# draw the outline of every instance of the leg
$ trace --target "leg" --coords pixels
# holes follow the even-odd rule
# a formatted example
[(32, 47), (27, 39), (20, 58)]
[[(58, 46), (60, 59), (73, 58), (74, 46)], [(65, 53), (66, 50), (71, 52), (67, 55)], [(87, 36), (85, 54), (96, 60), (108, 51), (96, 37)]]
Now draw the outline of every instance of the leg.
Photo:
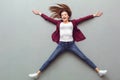
[(52, 54), (48, 59), (42, 66), (39, 70), (41, 72), (45, 70), (50, 64), (54, 59), (55, 61), (55, 59), (63, 50), (62, 46), (60, 45), (58, 45), (58, 46)]
[(70, 51), (74, 52), (77, 56), (78, 56), (84, 61), (92, 68), (98, 73), (100, 77), (104, 76), (107, 72), (107, 70), (101, 70), (89, 59), (85, 56), (75, 44), (76, 43), (73, 43), (70, 48)]
[(36, 73), (30, 74), (28, 76), (34, 79), (38, 79), (42, 71), (44, 71), (50, 64), (57, 56), (61, 53), (64, 49), (61, 45), (60, 43), (52, 54), (48, 59), (42, 66)]
[(97, 68), (95, 64), (83, 54), (80, 50), (75, 44), (74, 42), (70, 48), (70, 50), (74, 53), (84, 61), (92, 68), (94, 69)]

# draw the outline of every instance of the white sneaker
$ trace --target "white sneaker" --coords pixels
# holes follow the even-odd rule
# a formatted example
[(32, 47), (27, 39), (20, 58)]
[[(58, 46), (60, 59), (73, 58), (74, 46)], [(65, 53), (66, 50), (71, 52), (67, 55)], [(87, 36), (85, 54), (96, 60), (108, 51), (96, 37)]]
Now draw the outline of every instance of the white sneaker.
[(98, 73), (100, 77), (104, 76), (107, 72), (107, 70), (100, 70)]
[(32, 74), (27, 75), (31, 78), (36, 79), (40, 78), (38, 77), (40, 76), (36, 73), (34, 73)]

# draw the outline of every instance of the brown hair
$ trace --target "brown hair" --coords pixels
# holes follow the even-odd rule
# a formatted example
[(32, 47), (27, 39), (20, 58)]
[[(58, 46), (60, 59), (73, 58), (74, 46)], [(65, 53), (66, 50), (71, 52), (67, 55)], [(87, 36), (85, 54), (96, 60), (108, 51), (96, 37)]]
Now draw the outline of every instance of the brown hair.
[(54, 18), (61, 18), (61, 13), (65, 11), (66, 12), (68, 13), (69, 17), (71, 17), (72, 13), (70, 8), (65, 4), (58, 4), (55, 6), (50, 6), (49, 10), (53, 13), (52, 14), (51, 17)]

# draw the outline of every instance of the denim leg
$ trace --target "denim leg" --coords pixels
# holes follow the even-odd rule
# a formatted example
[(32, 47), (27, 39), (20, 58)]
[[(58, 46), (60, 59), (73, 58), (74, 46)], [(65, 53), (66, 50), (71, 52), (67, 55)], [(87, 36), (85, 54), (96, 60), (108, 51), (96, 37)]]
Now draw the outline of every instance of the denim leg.
[(44, 63), (40, 69), (39, 69), (41, 72), (45, 70), (56, 57), (61, 53), (62, 53), (62, 52), (64, 49), (61, 45), (60, 43), (55, 50), (45, 63)]
[(74, 53), (84, 61), (92, 68), (95, 69), (96, 67), (96, 65), (89, 59), (81, 52), (83, 51), (80, 51), (80, 50), (75, 44), (74, 42), (69, 49), (71, 50), (69, 51), (72, 51)]

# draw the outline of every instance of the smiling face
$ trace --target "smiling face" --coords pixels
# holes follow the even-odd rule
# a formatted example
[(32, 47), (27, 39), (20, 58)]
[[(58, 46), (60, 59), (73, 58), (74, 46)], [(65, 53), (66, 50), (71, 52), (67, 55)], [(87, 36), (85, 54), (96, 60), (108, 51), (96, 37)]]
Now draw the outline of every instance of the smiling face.
[(64, 12), (61, 12), (61, 18), (63, 22), (68, 22), (69, 18), (69, 16), (67, 12), (66, 11), (62, 11)]

